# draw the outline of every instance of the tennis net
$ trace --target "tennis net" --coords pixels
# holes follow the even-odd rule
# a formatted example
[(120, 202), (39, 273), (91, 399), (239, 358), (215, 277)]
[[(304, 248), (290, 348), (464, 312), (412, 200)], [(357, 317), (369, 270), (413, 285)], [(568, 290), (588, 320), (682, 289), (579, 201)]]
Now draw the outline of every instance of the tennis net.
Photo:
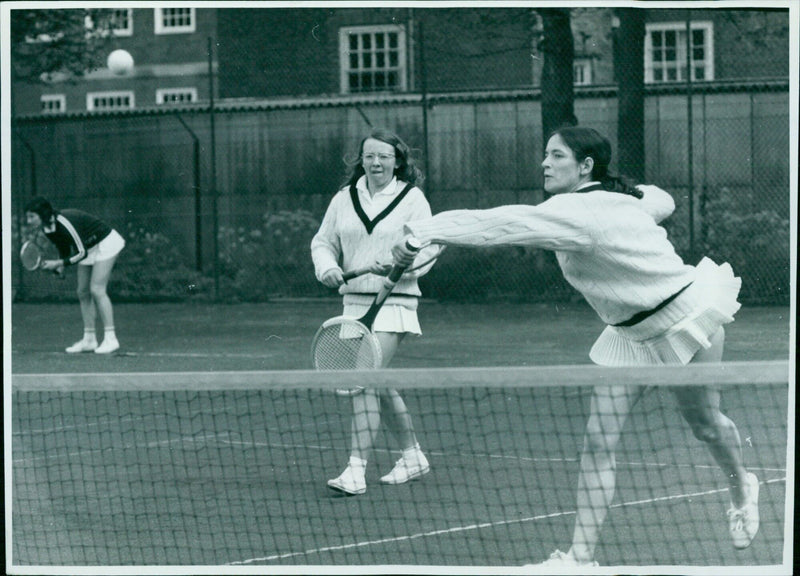
[[(602, 566), (782, 566), (791, 550), (791, 530), (787, 528), (788, 437), (793, 432), (791, 375), (787, 362), (736, 362), (682, 367), (616, 369), (584, 365), (511, 368), (393, 369), (370, 372), (369, 386), (398, 389), (407, 404), (421, 446), (430, 461), (431, 472), (419, 480), (397, 486), (378, 483), (399, 457), (398, 447), (383, 429), (378, 436), (367, 470), (367, 492), (348, 498), (327, 489), (326, 481), (342, 472), (350, 452), (351, 399), (335, 395), (335, 389), (363, 382), (364, 373), (304, 371), (13, 375), (12, 382), (11, 566), (117, 566), (141, 574), (160, 565), (195, 572), (199, 566), (215, 566), (218, 574), (250, 569), (281, 572), (291, 565), (329, 567), (392, 567), (393, 573), (426, 565), (454, 570), (476, 565), (490, 572), (542, 561), (556, 548), (568, 549), (575, 517), (578, 469), (592, 390), (594, 384), (645, 385), (649, 387), (628, 418), (616, 453), (617, 490), (595, 554)], [(745, 466), (759, 477), (761, 529), (749, 548), (733, 550), (725, 512), (730, 505), (726, 479), (679, 413), (672, 392), (676, 386), (717, 385), (722, 393), (722, 409), (739, 427)]]

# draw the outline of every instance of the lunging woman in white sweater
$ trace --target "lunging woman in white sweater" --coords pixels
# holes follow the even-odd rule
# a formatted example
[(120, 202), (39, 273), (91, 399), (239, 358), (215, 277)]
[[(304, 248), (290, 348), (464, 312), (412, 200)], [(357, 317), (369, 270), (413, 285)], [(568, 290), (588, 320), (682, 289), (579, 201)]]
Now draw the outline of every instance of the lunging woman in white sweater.
[[(406, 232), (421, 241), (464, 246), (521, 245), (553, 250), (566, 280), (579, 291), (607, 325), (589, 353), (593, 363), (606, 366), (639, 366), (721, 361), (724, 341), (724, 324), (729, 323), (740, 306), (737, 299), (741, 282), (727, 263), (719, 266), (706, 257), (696, 266), (688, 265), (678, 256), (659, 222), (674, 212), (674, 201), (668, 193), (654, 186), (631, 186), (608, 173), (612, 150), (608, 140), (592, 128), (570, 127), (556, 131), (549, 139), (542, 164), (545, 190), (554, 196), (536, 206), (506, 206), (485, 210), (455, 210), (407, 223)], [(556, 550), (544, 564), (554, 566), (596, 565), (595, 550), (615, 489), (615, 451), (626, 419), (646, 387), (598, 385), (594, 388), (586, 430), (578, 484), (577, 511), (571, 547), (566, 553)], [(697, 438), (705, 443), (728, 481), (731, 504), (728, 513), (728, 527), (736, 549), (749, 546), (759, 527), (758, 499), (759, 479), (744, 468), (738, 427), (720, 411), (720, 392), (716, 388), (689, 386), (673, 389), (679, 409)], [(393, 250), (395, 260), (404, 263), (413, 256), (400, 240)]]
[[(420, 187), (424, 176), (410, 156), (410, 149), (397, 135), (389, 131), (377, 130), (362, 140), (345, 186), (333, 197), (317, 233), (312, 240), (311, 251), (317, 279), (330, 288), (338, 288), (343, 297), (344, 315), (360, 317), (368, 310), (391, 265), (391, 248), (403, 235), (403, 225), (408, 221), (431, 217), (430, 207)], [(349, 495), (363, 494), (366, 490), (365, 468), (382, 418), (402, 447), (402, 455), (392, 470), (379, 480), (384, 484), (401, 484), (430, 472), (430, 466), (417, 441), (411, 417), (401, 396), (393, 389), (374, 390), (367, 387), (352, 398), (351, 451), (348, 465), (340, 476), (328, 481), (328, 487)], [(431, 263), (403, 275), (375, 319), (374, 328), (382, 349), (383, 367), (388, 366), (405, 334), (421, 334), (417, 313), (418, 299), (421, 293), (416, 280), (430, 269)], [(352, 270), (372, 265), (372, 272), (343, 283), (343, 270)], [(427, 262), (432, 250), (428, 249), (418, 253), (419, 262)]]

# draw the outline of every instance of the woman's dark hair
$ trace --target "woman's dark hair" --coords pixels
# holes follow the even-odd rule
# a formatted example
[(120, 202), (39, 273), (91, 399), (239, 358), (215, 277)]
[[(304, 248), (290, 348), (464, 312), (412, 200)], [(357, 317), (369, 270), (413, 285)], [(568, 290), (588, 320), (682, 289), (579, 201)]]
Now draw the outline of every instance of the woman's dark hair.
[(609, 173), (609, 167), (612, 156), (612, 149), (610, 141), (596, 130), (591, 128), (580, 126), (568, 126), (554, 131), (550, 137), (558, 135), (572, 151), (577, 161), (582, 162), (586, 157), (591, 157), (594, 163), (591, 175), (592, 180), (600, 181), (605, 190), (627, 194), (640, 198), (644, 196), (642, 192), (635, 188), (635, 184), (628, 179)]
[(397, 163), (394, 174), (398, 179), (420, 187), (424, 181), (424, 175), (411, 155), (411, 149), (396, 133), (383, 129), (377, 129), (361, 140), (358, 150), (358, 155), (353, 159), (345, 158), (345, 162), (349, 167), (348, 173), (344, 185), (349, 186), (355, 184), (365, 172), (362, 162), (363, 146), (367, 139), (374, 139), (394, 146)]
[(49, 224), (56, 212), (53, 208), (48, 200), (42, 197), (36, 197), (27, 203), (25, 207), (25, 213), (29, 212), (36, 213), (44, 224)]

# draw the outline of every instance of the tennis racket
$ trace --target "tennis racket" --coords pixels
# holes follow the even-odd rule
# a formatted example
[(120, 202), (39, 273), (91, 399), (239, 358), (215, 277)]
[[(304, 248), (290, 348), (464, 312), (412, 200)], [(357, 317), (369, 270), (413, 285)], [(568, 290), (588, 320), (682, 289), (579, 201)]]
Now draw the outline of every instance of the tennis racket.
[[(33, 271), (40, 269), (45, 258), (43, 249), (33, 240), (24, 241), (20, 251), (20, 258), (23, 266), (26, 270)], [(60, 277), (63, 277), (63, 272), (57, 269), (52, 272)]]
[[(349, 316), (339, 316), (331, 318), (324, 322), (315, 334), (311, 348), (312, 363), (317, 370), (371, 370), (380, 368), (382, 364), (382, 351), (377, 337), (372, 330), (373, 323), (382, 306), (405, 271), (407, 266), (394, 265), (385, 279), (371, 306), (363, 316), (357, 319)], [(364, 387), (357, 387), (347, 389), (337, 389), (337, 395), (350, 396), (360, 393)], [(420, 247), (413, 238), (407, 241), (407, 246), (410, 250), (418, 251)]]
[(32, 271), (36, 270), (41, 266), (43, 259), (43, 251), (34, 241), (30, 240), (23, 243), (20, 252), (20, 257), (23, 267), (27, 270)]

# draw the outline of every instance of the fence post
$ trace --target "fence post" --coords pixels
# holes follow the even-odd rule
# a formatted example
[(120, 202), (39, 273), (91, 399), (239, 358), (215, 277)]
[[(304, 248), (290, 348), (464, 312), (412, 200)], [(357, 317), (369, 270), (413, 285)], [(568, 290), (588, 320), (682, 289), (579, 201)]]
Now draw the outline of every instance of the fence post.
[[(31, 198), (36, 197), (38, 193), (36, 177), (36, 155), (34, 149), (26, 139), (22, 137), (18, 130), (14, 130), (18, 139), (28, 151), (30, 155), (30, 168)], [(17, 294), (24, 299), (25, 293), (24, 279), (25, 277), (25, 271), (20, 260), (17, 260), (17, 273), (18, 283)], [(17, 216), (17, 224), (18, 238), (21, 242), (25, 218), (24, 208), (25, 204), (24, 202), (18, 205)]]
[(686, 80), (687, 106), (687, 130), (688, 146), (687, 150), (688, 182), (689, 220), (688, 224), (689, 228), (689, 252), (691, 264), (694, 264), (696, 259), (696, 247), (695, 234), (694, 211), (695, 204), (694, 193), (694, 178), (693, 172), (694, 168), (693, 157), (693, 109), (691, 46), (691, 10), (687, 10), (686, 27), (686, 71), (687, 75)]
[[(423, 129), (424, 155), (424, 172), (427, 178), (430, 176), (429, 171), (429, 139), (428, 116), (427, 80), (426, 59), (423, 32), (423, 23), (420, 19), (418, 23), (418, 28), (417, 32), (419, 49), (421, 79), (421, 96)], [(431, 190), (427, 189), (429, 199)]]
[(200, 180), (200, 150), (199, 139), (183, 119), (180, 114), (176, 112), (175, 116), (188, 132), (193, 141), (193, 182), (195, 206), (195, 237), (196, 269), (202, 273), (202, 202)]
[(219, 232), (218, 211), (218, 198), (216, 178), (216, 149), (215, 126), (214, 103), (214, 83), (213, 60), (213, 41), (211, 37), (208, 38), (208, 59), (209, 93), (210, 104), (209, 109), (210, 133), (210, 165), (211, 169), (210, 186), (210, 191), (212, 196), (213, 242), (214, 272), (215, 299), (219, 300), (220, 296), (219, 245), (218, 236)]

